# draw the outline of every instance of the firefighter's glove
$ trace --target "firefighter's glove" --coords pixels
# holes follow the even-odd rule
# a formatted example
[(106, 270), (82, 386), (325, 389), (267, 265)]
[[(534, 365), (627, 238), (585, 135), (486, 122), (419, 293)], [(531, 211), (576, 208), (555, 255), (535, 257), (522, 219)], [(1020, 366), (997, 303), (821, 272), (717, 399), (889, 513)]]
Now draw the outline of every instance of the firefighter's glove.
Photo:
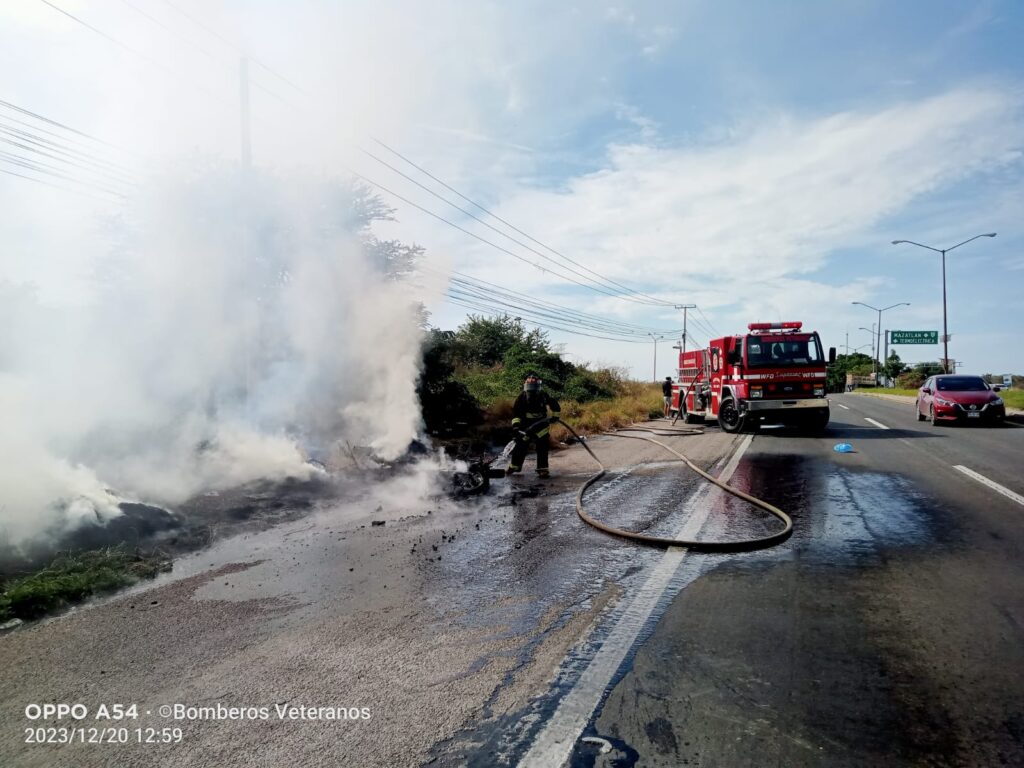
[(556, 414), (556, 415), (551, 416), (547, 421), (548, 425), (553, 425), (559, 422), (560, 420), (560, 416)]
[(529, 436), (525, 431), (521, 429), (517, 429), (515, 432), (515, 439), (520, 442), (529, 442)]

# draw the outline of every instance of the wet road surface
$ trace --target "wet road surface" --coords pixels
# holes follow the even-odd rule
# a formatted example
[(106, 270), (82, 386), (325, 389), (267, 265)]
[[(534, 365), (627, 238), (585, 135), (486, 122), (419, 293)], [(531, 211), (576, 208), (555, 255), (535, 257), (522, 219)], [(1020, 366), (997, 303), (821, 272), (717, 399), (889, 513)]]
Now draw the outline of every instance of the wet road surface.
[[(276, 766), (465, 764), (510, 763), (558, 692), (550, 684), (560, 666), (580, 663), (605, 611), (612, 610), (660, 553), (592, 532), (574, 515), (573, 490), (593, 470), (590, 459), (579, 449), (555, 453), (555, 479), (541, 483), (528, 474), (496, 485), (489, 496), (456, 503), (430, 493), (426, 478), (415, 473), (340, 499), (323, 499), (309, 515), (262, 532), (247, 533), (176, 561), (173, 573), (130, 592), (0, 636), (0, 766)], [(592, 442), (614, 469), (608, 484), (594, 494), (593, 506), (626, 525), (656, 529), (694, 489), (696, 480), (667, 472), (658, 448), (598, 437)], [(141, 715), (129, 727), (180, 727), (185, 735), (180, 744), (25, 744), (28, 703), (138, 703)], [(255, 720), (171, 720), (159, 718), (160, 705), (270, 707), (270, 718)], [(371, 719), (281, 721), (274, 716), (275, 704), (369, 708)], [(736, 440), (720, 433), (693, 444), (693, 456), (702, 466), (713, 467)], [(49, 725), (97, 725), (93, 721)]]
[[(774, 549), (742, 554), (701, 554), (639, 547), (588, 529), (574, 514), (574, 490), (595, 468), (579, 447), (553, 454), (554, 480), (539, 483), (527, 473), (483, 497), (457, 504), (423, 492), (425, 477), (413, 475), (341, 500), (322, 500), (309, 515), (263, 532), (246, 534), (177, 561), (172, 575), (63, 617), (0, 636), (0, 765), (529, 766), (532, 754), (560, 754), (573, 766), (1024, 765), (1024, 630), (1022, 505), (952, 467), (961, 464), (1019, 494), (1024, 428), (969, 430), (918, 425), (902, 404), (844, 395), (833, 401), (833, 424), (826, 435), (813, 439), (767, 429), (752, 438), (725, 435), (711, 425), (703, 436), (664, 438), (704, 467), (793, 514), (795, 535)], [(588, 510), (610, 523), (671, 536), (689, 524), (710, 540), (765, 533), (777, 522), (707, 487), (652, 445), (604, 436), (590, 443), (613, 471), (588, 497)], [(26, 745), (27, 702), (137, 702), (143, 712), (170, 703), (273, 707), (276, 703), (370, 708), (369, 720), (233, 720), (169, 721), (145, 717), (131, 726), (181, 726), (184, 741), (173, 745)], [(855, 454), (833, 453), (839, 441), (852, 442)]]
[[(715, 558), (693, 554), (703, 575), (675, 597), (591, 719), (586, 734), (605, 738), (614, 748), (602, 755), (592, 744), (577, 744), (571, 764), (578, 766), (852, 766), (903, 765), (972, 766), (1024, 765), (1024, 580), (1024, 507), (953, 469), (967, 463), (1018, 493), (1024, 492), (1019, 470), (1024, 452), (1024, 429), (935, 428), (914, 421), (912, 409), (872, 398), (848, 396), (833, 399), (833, 423), (825, 437), (806, 438), (766, 429), (756, 437), (733, 483), (790, 511), (797, 527), (791, 540), (771, 551)], [(832, 445), (850, 441), (857, 453), (836, 454)]]

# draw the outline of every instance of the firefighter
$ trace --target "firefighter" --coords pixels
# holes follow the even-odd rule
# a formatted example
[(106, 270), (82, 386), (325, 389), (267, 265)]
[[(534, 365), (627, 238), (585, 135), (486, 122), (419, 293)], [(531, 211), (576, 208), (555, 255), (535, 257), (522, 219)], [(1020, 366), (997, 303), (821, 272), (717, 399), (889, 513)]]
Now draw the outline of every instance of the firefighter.
[[(524, 390), (517, 398), (513, 407), (513, 417), (511, 425), (516, 433), (516, 443), (505, 475), (517, 474), (521, 470), (531, 442), (535, 443), (537, 455), (536, 473), (540, 478), (550, 477), (548, 466), (549, 442), (549, 427), (560, 415), (560, 405), (556, 400), (541, 389), (541, 380), (531, 372), (524, 381)], [(552, 414), (548, 418), (549, 407)]]

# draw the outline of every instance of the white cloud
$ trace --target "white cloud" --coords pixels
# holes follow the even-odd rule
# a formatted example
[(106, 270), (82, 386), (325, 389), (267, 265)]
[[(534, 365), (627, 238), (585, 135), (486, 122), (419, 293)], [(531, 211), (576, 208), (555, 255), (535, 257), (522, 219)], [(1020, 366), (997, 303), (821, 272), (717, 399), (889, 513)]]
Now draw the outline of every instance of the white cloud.
[(769, 280), (819, 269), (830, 250), (857, 243), (874, 225), (919, 197), (957, 179), (1014, 162), (1021, 126), (1020, 103), (1001, 90), (957, 90), (937, 97), (872, 111), (848, 112), (815, 119), (780, 117), (734, 140), (715, 145), (666, 148), (638, 144), (611, 147), (605, 169), (570, 180), (564, 190), (522, 189), (505, 199), (498, 212), (568, 254), (584, 254), (588, 265), (617, 279), (660, 284), (668, 292), (705, 278)]

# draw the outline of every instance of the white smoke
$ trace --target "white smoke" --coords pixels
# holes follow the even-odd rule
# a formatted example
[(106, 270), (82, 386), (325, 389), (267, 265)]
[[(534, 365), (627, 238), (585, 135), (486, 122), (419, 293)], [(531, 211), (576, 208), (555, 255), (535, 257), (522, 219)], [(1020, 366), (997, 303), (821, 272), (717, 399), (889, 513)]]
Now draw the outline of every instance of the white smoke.
[[(170, 506), (202, 491), (233, 487), (255, 479), (307, 478), (315, 471), (305, 459), (344, 443), (367, 447), (385, 459), (401, 454), (417, 434), (420, 416), (415, 391), (419, 360), (419, 302), (366, 244), (367, 230), (354, 212), (347, 184), (206, 170), (151, 183), (104, 232), (104, 257), (98, 261), (94, 292), (74, 306), (36, 299), (27, 289), (0, 284), (2, 332), (0, 351), (0, 544), (14, 544), (119, 514), (117, 503), (126, 498)], [(84, 251), (94, 233), (82, 233)]]

